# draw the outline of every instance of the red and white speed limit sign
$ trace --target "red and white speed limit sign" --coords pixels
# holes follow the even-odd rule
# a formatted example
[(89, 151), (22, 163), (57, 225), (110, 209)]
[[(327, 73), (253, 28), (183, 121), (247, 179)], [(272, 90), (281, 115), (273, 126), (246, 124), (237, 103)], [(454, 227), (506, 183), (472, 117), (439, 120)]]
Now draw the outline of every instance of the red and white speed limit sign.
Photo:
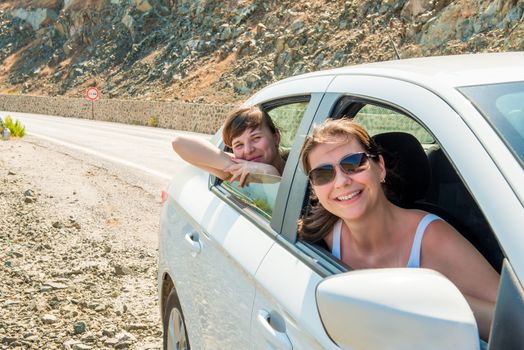
[(86, 99), (93, 101), (97, 100), (98, 99), (100, 95), (98, 89), (95, 87), (90, 87), (86, 89)]

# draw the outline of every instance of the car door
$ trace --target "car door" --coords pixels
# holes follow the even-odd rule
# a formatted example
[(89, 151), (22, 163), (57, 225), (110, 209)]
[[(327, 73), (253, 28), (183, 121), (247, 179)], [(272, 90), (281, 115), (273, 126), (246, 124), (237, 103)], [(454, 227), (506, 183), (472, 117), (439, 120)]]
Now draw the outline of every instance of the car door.
[[(182, 306), (192, 348), (211, 349), (245, 349), (249, 348), (252, 307), (255, 295), (254, 275), (263, 257), (273, 243), (281, 224), (284, 205), (275, 205), (282, 202), (278, 198), (287, 198), (286, 167), (281, 182), (251, 183), (246, 188), (238, 188), (235, 183), (224, 182), (211, 178), (210, 191), (203, 193), (203, 181), (207, 181), (208, 176), (200, 175), (192, 177), (181, 191), (177, 201), (186, 203), (185, 209), (189, 209), (185, 226), (178, 219), (178, 226), (182, 226), (179, 233), (178, 243), (184, 245), (175, 250), (177, 268), (175, 272), (175, 284)], [(307, 95), (275, 100), (265, 101), (261, 107), (266, 110), (281, 131), (281, 145), (285, 153), (290, 144), (303, 118), (311, 118), (318, 105), (319, 97), (312, 98)]]
[[(522, 346), (521, 337), (516, 337), (518, 324), (523, 324), (523, 315), (517, 316), (518, 310), (522, 311), (522, 285), (512, 267), (512, 260), (516, 267), (522, 266), (522, 247), (519, 243), (520, 228), (524, 223), (524, 208), (511, 184), (522, 183), (524, 173), (513, 170), (519, 167), (518, 162), (504, 146), (496, 132), (491, 128), (471, 103), (456, 90), (450, 89), (441, 95), (410, 83), (386, 78), (341, 76), (334, 80), (329, 90), (342, 93), (354, 101), (362, 101), (376, 108), (361, 119), (357, 113), (355, 117), (372, 135), (383, 132), (387, 124), (395, 127), (391, 120), (400, 114), (410, 119), (410, 124), (403, 122), (401, 128), (417, 137), (425, 149), (431, 166), (432, 178), (426, 199), (434, 206), (430, 209), (441, 210), (457, 221), (466, 232), (460, 231), (502, 275), (491, 336), (490, 349), (507, 348), (499, 344), (515, 344), (515, 339)], [(384, 107), (395, 112), (380, 119), (376, 110)], [(502, 270), (502, 259), (507, 260)], [(513, 305), (513, 310), (508, 306), (509, 302)], [(504, 166), (497, 165), (503, 160)]]
[(164, 270), (169, 270), (183, 311), (190, 346), (195, 349), (244, 348), (248, 347), (250, 330), (250, 317), (255, 290), (252, 278), (261, 260), (273, 243), (270, 235), (262, 234), (260, 225), (249, 220), (231, 206), (230, 201), (209, 191), (209, 176), (194, 168), (194, 171), (182, 171), (180, 177), (187, 176), (185, 186), (169, 191), (174, 197), (169, 199), (164, 208), (168, 222), (163, 225), (166, 229), (161, 240), (164, 244), (160, 246), (161, 254), (167, 257), (169, 268), (159, 267)]

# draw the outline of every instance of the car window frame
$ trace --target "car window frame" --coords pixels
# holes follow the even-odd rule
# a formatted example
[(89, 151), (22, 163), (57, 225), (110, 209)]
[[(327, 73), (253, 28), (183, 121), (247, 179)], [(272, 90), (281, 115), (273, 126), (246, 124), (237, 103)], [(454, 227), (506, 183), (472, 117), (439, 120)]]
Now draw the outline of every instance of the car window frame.
[(293, 160), (294, 167), (289, 169), (290, 174), (292, 171), (292, 182), (289, 189), (288, 194), (287, 204), (283, 213), (282, 226), (278, 238), (280, 244), (286, 247), (288, 251), (301, 261), (313, 271), (323, 278), (327, 277), (336, 273), (348, 272), (347, 266), (333, 257), (328, 252), (313, 245), (302, 242), (297, 239), (297, 221), (301, 214), (305, 198), (308, 181), (307, 177), (301, 169), (301, 165), (299, 163), (300, 151), (306, 137), (311, 131), (314, 125), (320, 123), (331, 115), (332, 111), (335, 107), (336, 103), (344, 94), (336, 93), (327, 93), (324, 94), (315, 114), (308, 125), (303, 125), (299, 128), (302, 132), (297, 137), (288, 161)]
[[(292, 179), (290, 179), (292, 168), (294, 169), (295, 165), (289, 162), (294, 158), (293, 154), (297, 152), (296, 148), (302, 145), (297, 143), (297, 139), (304, 127), (310, 125), (313, 118), (322, 98), (322, 93), (305, 93), (299, 95), (274, 99), (257, 104), (265, 110), (271, 109), (288, 104), (310, 101), (298, 128), (297, 133), (288, 157), (282, 178), (277, 194), (275, 204), (270, 221), (265, 218), (253, 208), (224, 188), (220, 186), (221, 180), (210, 174), (209, 179), (209, 187), (211, 191), (225, 202), (232, 208), (238, 212), (268, 235), (275, 237), (280, 233), (286, 205), (288, 200)], [(218, 146), (221, 149), (226, 149), (224, 144), (221, 139)]]

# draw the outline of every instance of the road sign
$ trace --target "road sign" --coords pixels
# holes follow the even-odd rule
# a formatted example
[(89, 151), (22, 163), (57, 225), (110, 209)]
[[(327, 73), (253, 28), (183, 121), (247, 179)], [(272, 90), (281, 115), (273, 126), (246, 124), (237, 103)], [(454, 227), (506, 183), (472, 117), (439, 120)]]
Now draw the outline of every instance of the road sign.
[(85, 94), (86, 99), (93, 101), (98, 100), (100, 95), (98, 89), (95, 87), (90, 87), (86, 89), (86, 96)]

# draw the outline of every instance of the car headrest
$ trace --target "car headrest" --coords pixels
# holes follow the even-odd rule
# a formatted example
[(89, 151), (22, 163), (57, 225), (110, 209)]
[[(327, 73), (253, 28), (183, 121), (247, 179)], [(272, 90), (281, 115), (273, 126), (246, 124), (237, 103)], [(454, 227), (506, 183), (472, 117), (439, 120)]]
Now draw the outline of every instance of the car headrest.
[(388, 132), (373, 136), (373, 139), (378, 146), (380, 151), (384, 158), (387, 171), (386, 180), (386, 193), (389, 199), (396, 204), (402, 207), (409, 208), (416, 201), (424, 198), (429, 187), (430, 175), (430, 169), (428, 160), (423, 148), (419, 142), (413, 135), (402, 132)]

